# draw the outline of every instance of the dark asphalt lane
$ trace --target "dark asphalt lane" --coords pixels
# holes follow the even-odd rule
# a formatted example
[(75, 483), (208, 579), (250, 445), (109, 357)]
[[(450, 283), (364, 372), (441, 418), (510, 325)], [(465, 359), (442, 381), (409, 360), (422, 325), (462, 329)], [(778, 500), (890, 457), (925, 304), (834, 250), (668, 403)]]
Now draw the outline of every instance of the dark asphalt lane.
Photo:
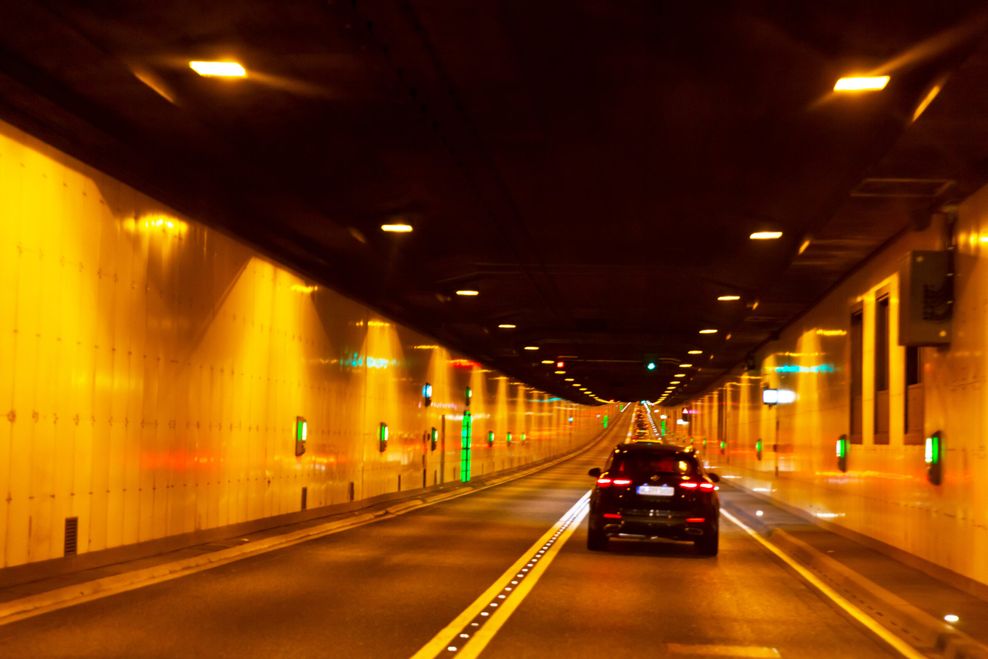
[[(484, 591), (593, 484), (585, 470), (600, 464), (610, 448), (628, 434), (630, 408), (597, 447), (580, 457), (530, 477), (384, 521), (184, 577), (46, 614), (0, 627), (0, 657), (410, 657)], [(884, 649), (725, 520), (720, 558), (698, 559), (690, 545), (619, 545), (605, 554), (585, 550), (585, 529), (578, 530), (531, 593), (490, 644), (484, 656), (601, 656), (660, 655), (683, 649), (667, 643), (736, 645), (779, 648), (783, 656), (880, 656)]]

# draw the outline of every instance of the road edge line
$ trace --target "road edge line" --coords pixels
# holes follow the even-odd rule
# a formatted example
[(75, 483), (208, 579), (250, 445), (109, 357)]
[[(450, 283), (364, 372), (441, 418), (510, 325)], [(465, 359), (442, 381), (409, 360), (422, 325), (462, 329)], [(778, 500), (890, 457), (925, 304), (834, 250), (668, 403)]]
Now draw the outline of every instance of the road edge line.
[(814, 587), (855, 620), (869, 630), (901, 655), (910, 659), (926, 659), (926, 655), (920, 652), (876, 621), (873, 617), (866, 613), (780, 549), (773, 543), (765, 539), (730, 513), (722, 509), (721, 514), (755, 540), (764, 548), (781, 560), (807, 582)]

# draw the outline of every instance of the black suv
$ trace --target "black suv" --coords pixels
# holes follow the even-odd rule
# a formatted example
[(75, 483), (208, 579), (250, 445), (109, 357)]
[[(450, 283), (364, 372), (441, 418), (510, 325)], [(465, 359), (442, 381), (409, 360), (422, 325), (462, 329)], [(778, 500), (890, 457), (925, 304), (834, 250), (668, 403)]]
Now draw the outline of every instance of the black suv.
[(612, 452), (604, 469), (592, 468), (588, 474), (598, 478), (590, 500), (589, 523), (587, 545), (590, 550), (605, 550), (610, 536), (664, 537), (669, 539), (693, 541), (701, 554), (712, 556), (718, 554), (719, 518), (718, 475), (705, 471), (692, 448), (647, 441), (619, 444)]

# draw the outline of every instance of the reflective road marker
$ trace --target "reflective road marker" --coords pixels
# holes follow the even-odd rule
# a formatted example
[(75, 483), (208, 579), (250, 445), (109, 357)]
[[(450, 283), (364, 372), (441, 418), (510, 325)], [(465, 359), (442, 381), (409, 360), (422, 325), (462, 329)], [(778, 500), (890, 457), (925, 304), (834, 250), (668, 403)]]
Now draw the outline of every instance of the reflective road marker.
[(431, 659), (435, 657), (477, 657), (532, 589), (562, 547), (589, 512), (589, 490), (540, 538), (478, 598), (428, 642), (414, 655), (412, 659)]

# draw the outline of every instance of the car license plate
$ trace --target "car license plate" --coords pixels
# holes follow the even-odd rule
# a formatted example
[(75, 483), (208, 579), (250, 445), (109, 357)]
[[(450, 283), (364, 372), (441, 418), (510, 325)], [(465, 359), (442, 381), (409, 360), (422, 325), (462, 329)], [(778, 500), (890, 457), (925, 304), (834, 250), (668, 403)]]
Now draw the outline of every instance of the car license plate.
[(640, 485), (637, 489), (637, 494), (645, 496), (672, 496), (674, 493), (674, 487), (668, 486)]

